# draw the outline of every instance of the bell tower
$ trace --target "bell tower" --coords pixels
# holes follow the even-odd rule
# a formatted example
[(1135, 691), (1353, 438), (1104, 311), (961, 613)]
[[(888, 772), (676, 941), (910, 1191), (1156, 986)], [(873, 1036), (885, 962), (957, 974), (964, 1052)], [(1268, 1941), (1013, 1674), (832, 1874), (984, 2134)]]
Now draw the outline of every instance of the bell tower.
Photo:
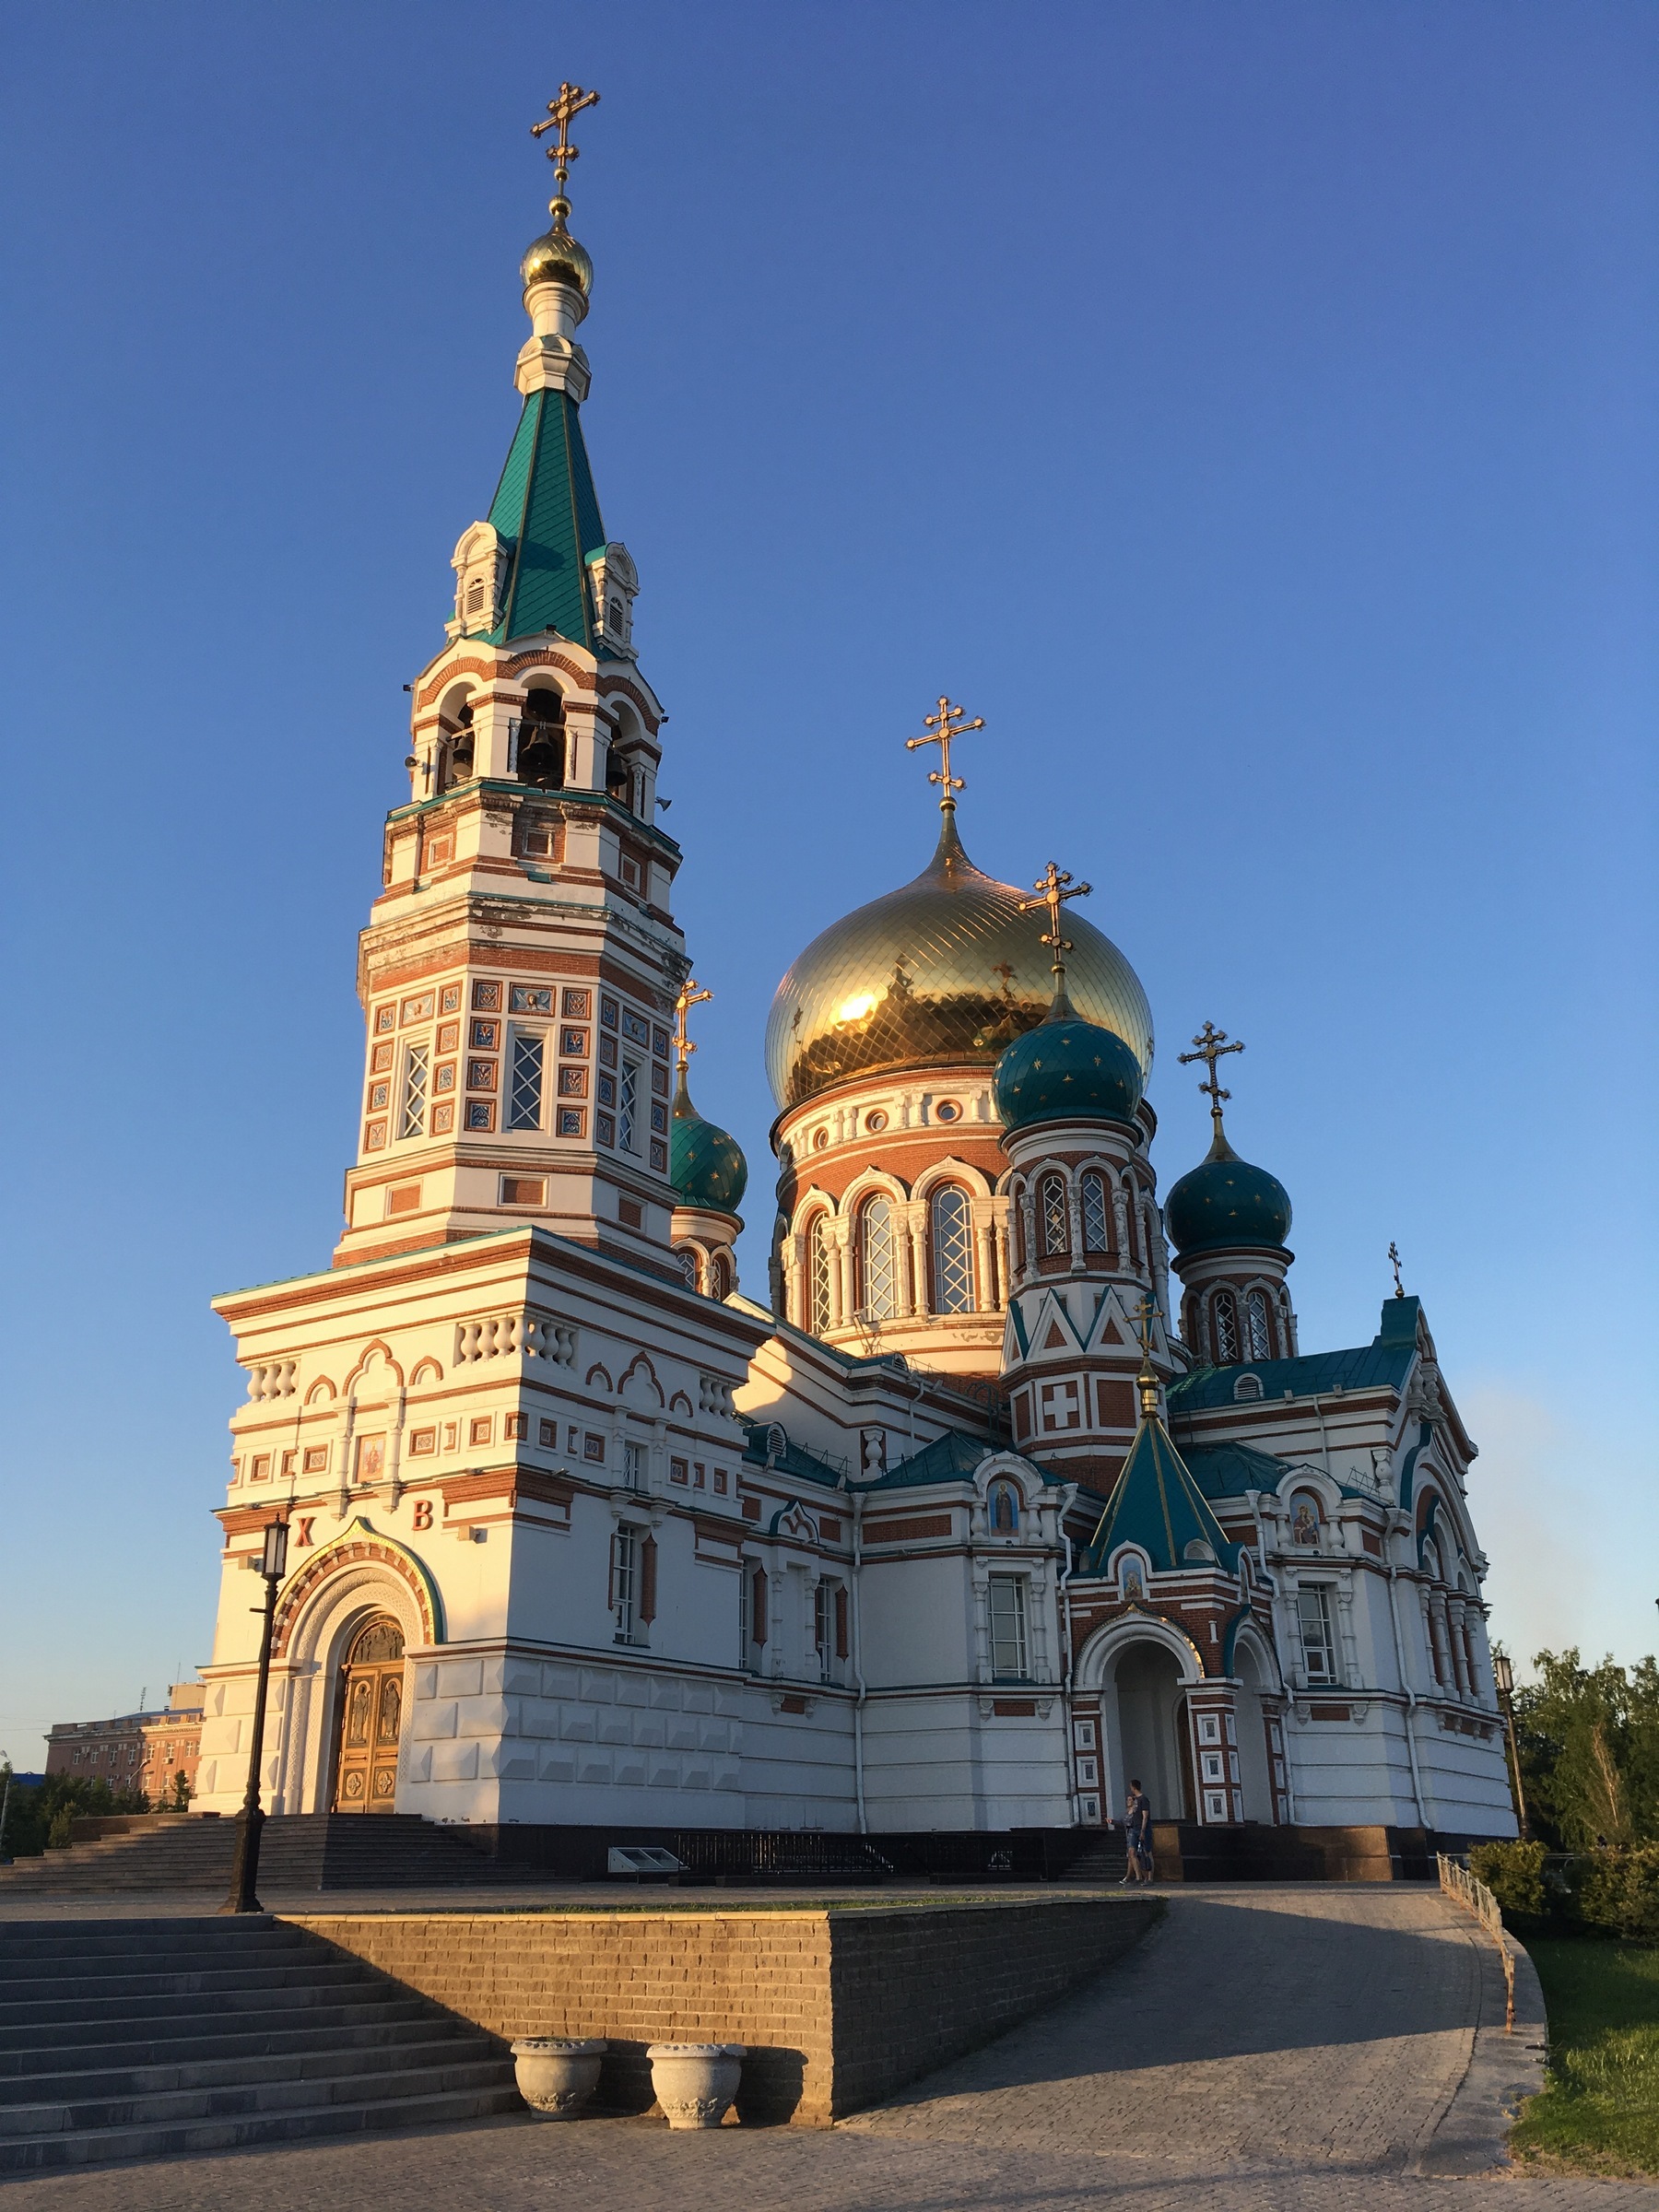
[(599, 96), (564, 84), (535, 134), (554, 133), (552, 225), (525, 253), (520, 273), (531, 330), (514, 366), (522, 411), (488, 512), (463, 531), (453, 554), (454, 604), (443, 647), (413, 681), (407, 798), (386, 818), (381, 890), (359, 944), (359, 987), (368, 1030), (357, 1157), (346, 1178), (346, 1225), (336, 1265), (487, 1232), (524, 1219), (667, 1269), (675, 1200), (670, 1159), (674, 1012), (688, 964), (670, 905), (681, 853), (656, 823), (663, 709), (639, 666), (632, 629), (639, 575), (625, 546), (606, 538), (579, 418), (592, 373), (575, 333), (589, 312), (594, 265), (568, 229), (571, 122)]

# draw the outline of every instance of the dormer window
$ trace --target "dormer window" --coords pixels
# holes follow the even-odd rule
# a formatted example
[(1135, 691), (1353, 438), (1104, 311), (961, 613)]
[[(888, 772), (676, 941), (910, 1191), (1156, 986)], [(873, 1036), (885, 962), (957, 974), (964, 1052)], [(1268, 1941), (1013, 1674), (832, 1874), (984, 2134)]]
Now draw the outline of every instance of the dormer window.
[(1236, 1402), (1260, 1401), (1264, 1394), (1263, 1384), (1259, 1376), (1253, 1373), (1247, 1373), (1241, 1376), (1234, 1385), (1233, 1395)]
[(639, 586), (638, 573), (626, 547), (619, 543), (609, 543), (587, 557), (587, 566), (591, 585), (596, 645), (601, 649), (631, 658), (634, 651), (631, 641), (631, 609)]
[(508, 549), (491, 524), (481, 521), (471, 525), (459, 540), (451, 562), (456, 572), (455, 618), (446, 628), (452, 639), (464, 634), (482, 634), (496, 627), (505, 610), (500, 604), (506, 578)]

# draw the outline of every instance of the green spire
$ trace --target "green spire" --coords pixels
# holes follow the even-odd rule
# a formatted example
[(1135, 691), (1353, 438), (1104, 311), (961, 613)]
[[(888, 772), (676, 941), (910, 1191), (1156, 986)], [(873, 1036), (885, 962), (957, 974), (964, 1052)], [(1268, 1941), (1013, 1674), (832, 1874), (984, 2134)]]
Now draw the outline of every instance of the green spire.
[(546, 386), (528, 394), (488, 519), (509, 550), (502, 619), (488, 638), (499, 645), (549, 629), (594, 651), (595, 639), (585, 564), (606, 543), (575, 401), (564, 391)]

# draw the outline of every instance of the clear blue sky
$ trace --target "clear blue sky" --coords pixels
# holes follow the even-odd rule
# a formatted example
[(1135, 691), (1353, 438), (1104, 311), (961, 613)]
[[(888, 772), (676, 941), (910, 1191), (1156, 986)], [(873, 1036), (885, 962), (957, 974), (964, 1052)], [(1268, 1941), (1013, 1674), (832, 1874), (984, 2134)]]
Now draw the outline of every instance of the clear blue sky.
[(50, 1719), (118, 1711), (209, 1653), (228, 1417), (241, 1392), (210, 1293), (324, 1265), (335, 1234), (361, 1065), (353, 943), (378, 883), (380, 819), (403, 793), (406, 681), (441, 643), (455, 537), (487, 506), (516, 414), (517, 256), (541, 224), (549, 177), (526, 132), (563, 75), (604, 90), (580, 134), (573, 227), (596, 258), (587, 429), (607, 527), (639, 559), (642, 660), (671, 713), (663, 782), (686, 853), (678, 912), (706, 982), (696, 1095), (751, 1158), (746, 1283), (762, 1295), (771, 1190), (760, 1035), (778, 974), (819, 926), (920, 867), (936, 818), (906, 737), (943, 686), (989, 724), (962, 751), (964, 838), (981, 865), (1018, 880), (1053, 855), (1096, 886), (1089, 913), (1132, 957), (1155, 1006), (1163, 1186), (1204, 1150), (1204, 1103), (1173, 1053), (1207, 1016), (1246, 1040), (1229, 1129), (1293, 1194), (1296, 1300), (1310, 1348), (1371, 1338), (1395, 1238), (1482, 1453), (1472, 1484), (1500, 1632), (1521, 1652), (1571, 1640), (1630, 1660), (1654, 1644), (1653, 946), (1659, 13), (1642, 5), (1175, 5), (205, 6), (11, 9), (0, 81), (6, 661), (4, 1278), (0, 1278), (0, 1746), (27, 1766)]

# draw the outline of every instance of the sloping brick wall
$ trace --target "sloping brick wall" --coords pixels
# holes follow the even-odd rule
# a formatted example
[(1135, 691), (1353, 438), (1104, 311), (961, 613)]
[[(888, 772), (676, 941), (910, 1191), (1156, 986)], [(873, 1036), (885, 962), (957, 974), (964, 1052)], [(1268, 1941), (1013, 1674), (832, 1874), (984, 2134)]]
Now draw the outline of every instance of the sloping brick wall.
[(613, 2110), (643, 2112), (653, 2103), (645, 2046), (655, 2041), (740, 2041), (749, 2045), (737, 2107), (740, 2119), (823, 2126), (994, 2036), (1100, 1971), (1136, 1941), (1161, 1909), (1152, 1900), (1115, 1898), (791, 1911), (698, 1910), (284, 1916), (499, 2036), (604, 2036), (611, 2041), (598, 2100)]

